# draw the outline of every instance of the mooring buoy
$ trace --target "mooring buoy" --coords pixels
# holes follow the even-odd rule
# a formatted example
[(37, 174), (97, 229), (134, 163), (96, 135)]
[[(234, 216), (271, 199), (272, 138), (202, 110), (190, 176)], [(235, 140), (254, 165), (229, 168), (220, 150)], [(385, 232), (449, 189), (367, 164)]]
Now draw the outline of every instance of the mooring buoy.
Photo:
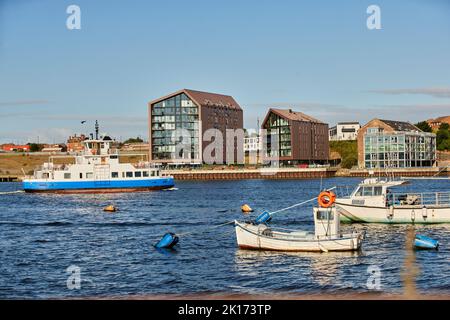
[(113, 205), (110, 205), (106, 206), (103, 210), (103, 211), (108, 212), (116, 212), (118, 209)]
[(244, 213), (248, 213), (253, 212), (253, 209), (247, 204), (245, 204), (241, 206), (241, 211)]
[(423, 235), (416, 235), (414, 241), (414, 247), (417, 249), (433, 249), (437, 250), (439, 246), (439, 241)]
[(161, 240), (157, 242), (154, 246), (156, 248), (164, 248), (168, 249), (172, 248), (179, 242), (179, 238), (176, 234), (172, 233), (166, 233), (161, 239)]
[(272, 217), (269, 212), (265, 211), (256, 218), (255, 221), (256, 224), (266, 223), (270, 221), (272, 218)]

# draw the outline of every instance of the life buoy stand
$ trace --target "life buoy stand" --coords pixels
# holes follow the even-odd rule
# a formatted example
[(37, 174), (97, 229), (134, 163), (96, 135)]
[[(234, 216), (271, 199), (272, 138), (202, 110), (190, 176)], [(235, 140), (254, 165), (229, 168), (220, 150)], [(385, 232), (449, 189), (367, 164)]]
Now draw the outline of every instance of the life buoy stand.
[(336, 196), (333, 192), (329, 191), (324, 191), (320, 193), (318, 197), (318, 203), (320, 207), (327, 208), (331, 207), (334, 203), (336, 198)]

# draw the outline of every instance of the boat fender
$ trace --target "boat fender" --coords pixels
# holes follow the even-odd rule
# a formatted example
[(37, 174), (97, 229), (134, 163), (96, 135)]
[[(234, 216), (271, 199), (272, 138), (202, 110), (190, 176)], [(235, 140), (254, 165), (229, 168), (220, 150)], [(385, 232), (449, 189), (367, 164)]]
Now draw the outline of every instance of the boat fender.
[(261, 214), (255, 219), (255, 224), (260, 224), (269, 222), (272, 218), (269, 212), (266, 211)]
[(179, 242), (179, 238), (173, 233), (166, 233), (159, 242), (154, 245), (154, 247), (159, 248), (165, 248), (169, 249), (172, 248)]
[(394, 207), (391, 205), (388, 210), (388, 214), (387, 217), (388, 219), (392, 219), (394, 214)]
[(324, 191), (320, 193), (318, 197), (318, 203), (320, 207), (327, 208), (331, 207), (334, 203), (336, 198), (336, 196), (333, 192), (329, 191)]
[(427, 217), (427, 209), (428, 208), (424, 207), (422, 209), (422, 216), (425, 220)]

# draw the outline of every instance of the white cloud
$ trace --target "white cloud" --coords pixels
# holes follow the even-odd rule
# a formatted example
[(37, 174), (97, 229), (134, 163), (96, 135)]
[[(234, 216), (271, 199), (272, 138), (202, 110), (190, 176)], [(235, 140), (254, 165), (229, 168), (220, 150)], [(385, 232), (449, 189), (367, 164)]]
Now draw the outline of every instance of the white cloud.
[(437, 98), (450, 98), (450, 87), (430, 87), (428, 88), (415, 88), (393, 89), (389, 89), (373, 90), (369, 91), (373, 93), (386, 94), (394, 95), (411, 94), (415, 94), (428, 95)]

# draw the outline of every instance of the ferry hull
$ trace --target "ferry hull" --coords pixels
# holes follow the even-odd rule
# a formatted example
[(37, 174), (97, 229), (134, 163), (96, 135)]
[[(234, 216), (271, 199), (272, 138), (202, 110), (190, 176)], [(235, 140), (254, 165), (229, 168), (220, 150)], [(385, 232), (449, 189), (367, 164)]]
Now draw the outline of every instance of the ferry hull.
[(340, 215), (341, 222), (346, 223), (373, 223), (396, 224), (429, 224), (450, 223), (450, 207), (442, 207), (438, 206), (430, 207), (411, 206), (387, 208), (385, 207), (379, 207), (361, 206), (339, 202), (336, 202), (336, 208)]
[(71, 181), (56, 181), (44, 180), (40, 181), (32, 180), (23, 180), (23, 188), (25, 192), (36, 193), (118, 193), (125, 192), (148, 191), (166, 189), (174, 187), (174, 180), (171, 176), (166, 178), (160, 178), (120, 181), (115, 180)]

